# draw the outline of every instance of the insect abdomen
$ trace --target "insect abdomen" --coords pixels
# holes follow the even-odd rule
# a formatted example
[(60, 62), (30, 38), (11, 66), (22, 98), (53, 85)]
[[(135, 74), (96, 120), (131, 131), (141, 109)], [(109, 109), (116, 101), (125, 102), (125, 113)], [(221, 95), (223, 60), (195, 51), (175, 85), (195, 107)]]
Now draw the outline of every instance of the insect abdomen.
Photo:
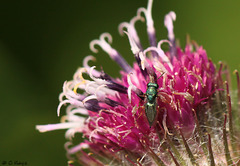
[(155, 119), (157, 111), (156, 112), (156, 108), (155, 103), (151, 104), (152, 103), (146, 103), (146, 107), (145, 105), (146, 109), (145, 112), (150, 126), (152, 126), (153, 123)]

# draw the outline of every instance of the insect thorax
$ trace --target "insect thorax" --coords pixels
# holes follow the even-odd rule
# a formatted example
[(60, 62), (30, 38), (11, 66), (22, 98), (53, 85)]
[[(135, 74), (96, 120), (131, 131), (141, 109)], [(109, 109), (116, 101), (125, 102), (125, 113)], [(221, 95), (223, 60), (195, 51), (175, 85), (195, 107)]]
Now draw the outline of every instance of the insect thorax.
[(158, 84), (154, 83), (151, 83), (151, 82), (147, 84), (148, 89), (149, 88), (152, 87), (158, 89)]

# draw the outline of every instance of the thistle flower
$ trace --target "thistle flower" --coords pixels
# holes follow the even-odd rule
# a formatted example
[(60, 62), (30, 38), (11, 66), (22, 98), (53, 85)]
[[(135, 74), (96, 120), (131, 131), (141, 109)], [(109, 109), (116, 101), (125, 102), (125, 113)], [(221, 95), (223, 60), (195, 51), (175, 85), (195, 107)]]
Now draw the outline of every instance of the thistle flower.
[[(109, 33), (103, 33), (100, 38), (90, 43), (90, 49), (97, 54), (96, 45), (100, 46), (122, 69), (120, 78), (113, 78), (103, 71), (98, 71), (95, 66), (91, 67), (87, 63), (96, 59), (92, 56), (87, 56), (83, 62), (83, 67), (78, 69), (74, 75), (73, 80), (64, 83), (62, 92), (59, 97), (60, 103), (57, 110), (58, 117), (60, 114), (60, 108), (67, 103), (66, 113), (59, 124), (39, 125), (35, 127), (41, 132), (62, 129), (67, 129), (65, 136), (70, 141), (64, 144), (70, 159), (69, 166), (74, 161), (86, 165), (144, 165), (148, 166), (157, 165), (238, 165), (240, 157), (239, 152), (240, 145), (236, 139), (237, 134), (234, 134), (230, 93), (228, 86), (228, 82), (223, 80), (223, 75), (228, 74), (222, 62), (218, 70), (208, 57), (205, 50), (189, 39), (184, 50), (177, 46), (173, 29), (173, 23), (176, 19), (175, 12), (170, 12), (165, 17), (164, 24), (168, 31), (168, 39), (157, 42), (152, 14), (152, 6), (153, 0), (149, 0), (147, 8), (139, 8), (136, 15), (129, 23), (125, 22), (119, 25), (119, 33), (128, 37), (132, 53), (136, 60), (132, 66), (127, 63), (117, 50), (111, 47), (112, 38)], [(134, 25), (136, 21), (145, 21), (150, 44), (149, 48), (143, 48)], [(72, 139), (76, 133), (81, 133), (85, 140), (76, 145), (72, 144)], [(163, 51), (160, 45), (165, 42), (169, 44), (169, 51)], [(78, 89), (83, 89), (84, 93), (78, 93)], [(83, 77), (83, 74), (87, 74), (89, 79)], [(238, 72), (236, 72), (239, 86), (239, 79)]]

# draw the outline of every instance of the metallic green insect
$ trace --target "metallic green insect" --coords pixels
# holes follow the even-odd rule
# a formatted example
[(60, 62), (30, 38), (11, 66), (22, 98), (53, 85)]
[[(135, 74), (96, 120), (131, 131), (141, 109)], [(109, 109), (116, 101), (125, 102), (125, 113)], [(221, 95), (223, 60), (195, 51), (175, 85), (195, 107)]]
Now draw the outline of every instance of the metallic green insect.
[(154, 121), (157, 114), (156, 106), (157, 92), (158, 94), (157, 88), (158, 90), (158, 84), (150, 82), (150, 83), (147, 84), (146, 98), (145, 111), (150, 127), (151, 127)]
[[(159, 86), (158, 85), (154, 80), (155, 80), (153, 76), (149, 75), (150, 82), (147, 85), (147, 90), (145, 94), (146, 98), (145, 99), (145, 110), (146, 116), (148, 120), (150, 127), (152, 126), (156, 118), (157, 114), (157, 104), (158, 90)], [(158, 78), (158, 79), (163, 76), (164, 73), (162, 73)]]

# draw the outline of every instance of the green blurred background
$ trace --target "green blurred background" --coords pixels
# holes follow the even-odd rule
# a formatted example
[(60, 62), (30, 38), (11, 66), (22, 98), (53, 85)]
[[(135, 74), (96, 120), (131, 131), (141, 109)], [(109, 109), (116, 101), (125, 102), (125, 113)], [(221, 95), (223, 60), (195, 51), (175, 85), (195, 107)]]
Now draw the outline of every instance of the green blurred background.
[[(58, 95), (62, 89), (63, 81), (71, 79), (77, 68), (82, 65), (82, 59), (86, 56), (92, 54), (89, 48), (89, 42), (94, 39), (98, 38), (102, 32), (110, 32), (113, 37), (113, 46), (117, 49), (131, 65), (134, 59), (131, 53), (127, 38), (126, 36), (122, 37), (118, 34), (117, 26), (124, 21), (129, 21), (136, 13), (138, 7), (147, 7), (147, 1), (143, 0), (99, 1), (95, 0), (83, 1), (48, 1), (44, 0), (40, 1), (21, 0), (19, 1), (1, 1), (0, 6), (0, 73), (1, 101), (0, 108), (1, 112), (0, 139), (0, 165), (5, 161), (14, 160), (21, 161), (25, 161), (32, 166), (40, 166), (67, 165), (67, 161), (63, 145), (66, 141), (64, 137), (64, 131), (56, 131), (45, 133), (40, 133), (35, 130), (35, 125), (40, 124), (56, 123), (60, 121), (56, 114), (56, 109), (58, 105)], [(231, 70), (239, 69), (240, 61), (240, 51), (239, 47), (240, 29), (240, 1), (208, 0), (195, 1), (187, 0), (184, 1), (174, 0), (165, 1), (161, 0), (154, 0), (153, 15), (158, 39), (164, 39), (168, 36), (166, 30), (163, 26), (164, 15), (172, 10), (176, 12), (177, 16), (177, 20), (175, 23), (175, 35), (181, 42), (184, 47), (186, 34), (190, 34), (191, 38), (195, 40), (207, 50), (208, 56), (212, 58), (214, 62), (225, 61), (229, 64)], [(92, 65), (101, 65), (106, 72), (113, 76), (118, 76), (118, 68), (102, 50), (96, 56), (98, 61)], [(146, 48), (148, 44), (146, 33), (145, 25), (139, 22), (137, 26), (139, 33), (143, 40), (143, 44)]]

